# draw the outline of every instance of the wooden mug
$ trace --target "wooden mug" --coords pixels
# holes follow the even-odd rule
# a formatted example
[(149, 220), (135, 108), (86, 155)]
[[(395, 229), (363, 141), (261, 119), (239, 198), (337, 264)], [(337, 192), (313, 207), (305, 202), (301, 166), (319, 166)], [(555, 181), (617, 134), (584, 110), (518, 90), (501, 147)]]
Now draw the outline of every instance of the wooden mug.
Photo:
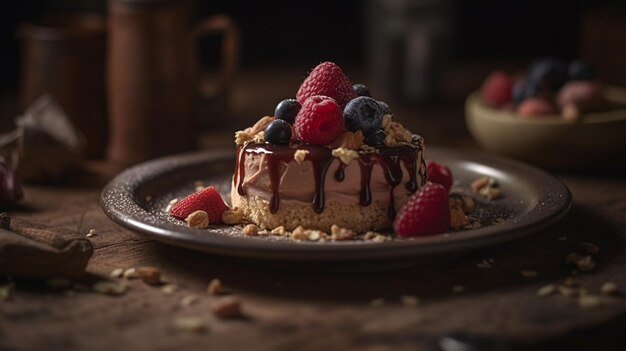
[(105, 21), (101, 16), (93, 14), (55, 14), (42, 17), (32, 22), (22, 24), (18, 28), (17, 34), (21, 45), (20, 104), (23, 110), (44, 94), (49, 94), (57, 101), (74, 125), (84, 134), (86, 141), (86, 155), (92, 157), (104, 157), (107, 135), (107, 121), (105, 107)]
[(229, 98), (229, 92), (238, 63), (239, 33), (233, 22), (226, 16), (220, 15), (204, 19), (194, 28), (189, 27), (190, 5), (188, 1), (172, 0), (109, 0), (108, 37), (108, 90), (111, 136), (108, 151), (109, 160), (122, 164), (131, 164), (158, 156), (189, 150), (195, 147), (196, 123), (193, 117), (191, 105), (196, 92), (196, 74), (197, 61), (194, 49), (199, 37), (210, 34), (217, 34), (223, 36), (220, 60), (220, 73), (214, 94), (219, 96), (226, 102)]

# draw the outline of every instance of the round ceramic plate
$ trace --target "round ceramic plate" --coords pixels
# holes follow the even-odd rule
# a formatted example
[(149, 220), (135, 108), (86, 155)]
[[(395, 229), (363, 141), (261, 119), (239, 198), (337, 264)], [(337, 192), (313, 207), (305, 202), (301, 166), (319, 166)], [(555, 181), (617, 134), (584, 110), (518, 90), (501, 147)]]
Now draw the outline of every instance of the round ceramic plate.
[(216, 186), (224, 196), (230, 192), (230, 180), (235, 163), (233, 150), (223, 151), (207, 151), (160, 158), (137, 165), (122, 172), (104, 188), (101, 198), (101, 205), (107, 215), (119, 225), (164, 243), (218, 255), (258, 261), (318, 262), (344, 262), (417, 259), (442, 254), (471, 250), (517, 239), (539, 231), (563, 217), (570, 207), (571, 193), (558, 179), (540, 170), (515, 161), (488, 155), (448, 151), (431, 147), (426, 151), (426, 158), (435, 160), (450, 167), (455, 177), (454, 191), (469, 193), (469, 184), (478, 177), (487, 176), (496, 178), (504, 195), (501, 199), (489, 201), (477, 199), (477, 209), (473, 215), (482, 224), (479, 228), (414, 239), (397, 239), (381, 242), (359, 241), (323, 242), (302, 242), (276, 236), (249, 237), (242, 234), (240, 226), (218, 225), (202, 230), (188, 227), (185, 222), (171, 218), (164, 210), (171, 199), (183, 197), (193, 192), (197, 182)]

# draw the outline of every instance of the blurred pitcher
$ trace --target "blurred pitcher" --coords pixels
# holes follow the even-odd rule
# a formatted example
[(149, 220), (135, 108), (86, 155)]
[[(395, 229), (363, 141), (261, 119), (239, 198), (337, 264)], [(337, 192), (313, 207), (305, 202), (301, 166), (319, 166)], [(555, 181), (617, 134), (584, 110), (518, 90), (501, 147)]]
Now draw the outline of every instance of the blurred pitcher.
[(213, 93), (225, 101), (229, 99), (229, 91), (238, 62), (239, 37), (237, 28), (228, 17), (221, 15), (203, 19), (194, 29), (190, 28), (190, 2), (178, 0), (109, 0), (108, 39), (108, 88), (111, 136), (108, 152), (109, 159), (120, 164), (131, 164), (157, 156), (189, 150), (195, 147), (196, 137), (196, 122), (193, 117), (191, 107), (196, 88), (196, 72), (197, 63), (195, 48), (198, 38), (204, 35), (217, 34), (222, 36), (221, 63), (217, 88)]

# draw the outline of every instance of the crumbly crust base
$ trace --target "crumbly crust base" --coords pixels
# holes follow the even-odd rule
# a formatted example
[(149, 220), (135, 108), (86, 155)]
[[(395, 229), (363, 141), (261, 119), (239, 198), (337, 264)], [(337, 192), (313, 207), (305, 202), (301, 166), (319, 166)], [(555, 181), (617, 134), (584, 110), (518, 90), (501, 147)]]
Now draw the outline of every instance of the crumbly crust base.
[(388, 216), (387, 207), (375, 202), (366, 207), (358, 204), (343, 204), (332, 201), (326, 203), (324, 209), (321, 213), (316, 213), (311, 204), (291, 204), (287, 206), (279, 206), (277, 213), (271, 213), (268, 201), (255, 196), (240, 196), (235, 189), (231, 195), (233, 206), (243, 210), (245, 218), (263, 229), (273, 229), (282, 225), (288, 232), (300, 226), (309, 229), (315, 229), (330, 233), (332, 224), (359, 232), (375, 231), (390, 228), (392, 223)]

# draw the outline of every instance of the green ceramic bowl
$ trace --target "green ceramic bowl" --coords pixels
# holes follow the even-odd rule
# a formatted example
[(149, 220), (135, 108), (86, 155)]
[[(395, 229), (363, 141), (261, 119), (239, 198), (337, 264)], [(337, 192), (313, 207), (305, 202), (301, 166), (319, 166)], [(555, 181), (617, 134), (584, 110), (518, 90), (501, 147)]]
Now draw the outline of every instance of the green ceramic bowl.
[[(481, 147), (489, 151), (551, 169), (562, 169), (579, 170), (596, 166), (616, 168), (624, 167), (626, 160), (626, 107), (606, 112), (585, 114), (579, 121), (573, 122), (564, 121), (557, 115), (533, 119), (520, 117), (513, 112), (494, 109), (482, 103), (479, 92), (474, 92), (466, 99), (466, 124), (472, 136)], [(615, 87), (606, 87), (605, 92), (607, 99), (626, 106), (626, 89)]]

